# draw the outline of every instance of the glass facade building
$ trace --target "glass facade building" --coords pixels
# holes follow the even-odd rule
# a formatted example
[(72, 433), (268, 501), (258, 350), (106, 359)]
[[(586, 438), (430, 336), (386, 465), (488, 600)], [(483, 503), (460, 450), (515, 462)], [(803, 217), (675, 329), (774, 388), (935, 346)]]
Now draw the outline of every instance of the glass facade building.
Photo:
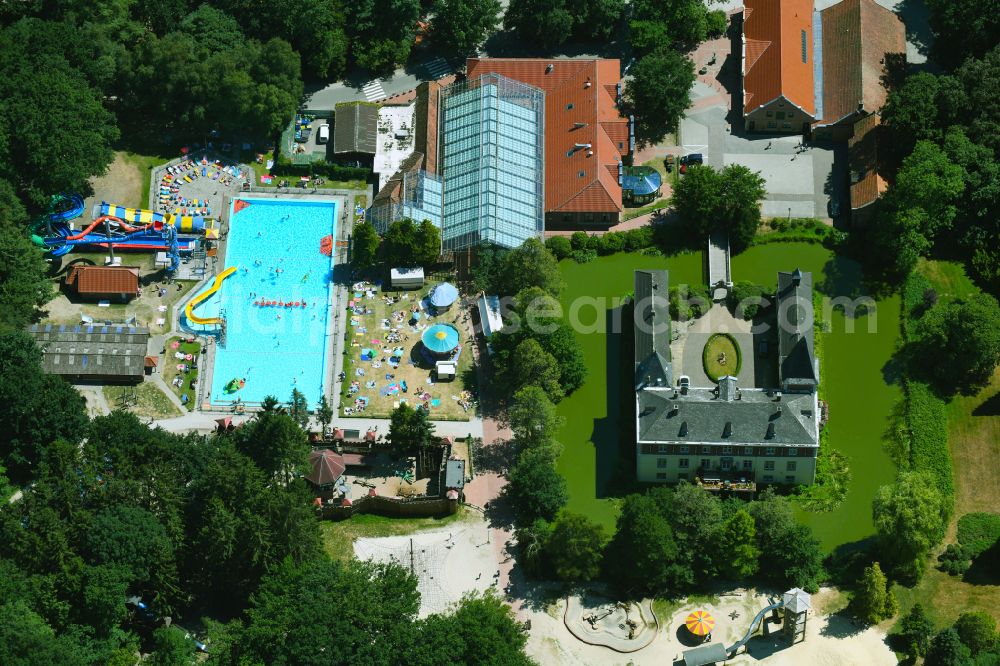
[(458, 250), (488, 242), (505, 247), (516, 247), (529, 237), (542, 237), (544, 230), (544, 94), (540, 89), (494, 74), (488, 74), (441, 89), (439, 96), (439, 164), (443, 179), (443, 212), (442, 241), (445, 250)]
[(418, 224), (425, 220), (429, 220), (441, 230), (442, 224), (442, 182), (440, 177), (420, 170), (403, 173), (401, 186), (398, 195), (388, 200), (374, 203), (369, 210), (369, 219), (379, 234), (384, 235), (393, 221), (402, 218), (411, 218)]

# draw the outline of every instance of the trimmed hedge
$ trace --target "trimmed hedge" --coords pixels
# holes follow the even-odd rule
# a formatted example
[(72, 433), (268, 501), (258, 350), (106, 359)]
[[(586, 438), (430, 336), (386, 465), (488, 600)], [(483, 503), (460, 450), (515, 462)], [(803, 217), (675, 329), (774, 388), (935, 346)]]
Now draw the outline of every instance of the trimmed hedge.
[(975, 558), (990, 548), (1000, 540), (1000, 514), (980, 512), (964, 514), (958, 521), (957, 536), (959, 542), (967, 551), (971, 559)]
[(324, 160), (318, 160), (304, 164), (295, 164), (289, 159), (283, 155), (278, 155), (270, 172), (273, 176), (324, 176), (331, 179), (344, 181), (349, 180), (366, 180), (371, 170), (365, 168), (344, 166), (331, 163)]
[(912, 471), (927, 471), (935, 478), (936, 484), (951, 506), (954, 495), (951, 459), (948, 448), (947, 417), (945, 403), (933, 393), (927, 385), (916, 381), (907, 381), (905, 387), (905, 416), (909, 431), (911, 442), (910, 458)]

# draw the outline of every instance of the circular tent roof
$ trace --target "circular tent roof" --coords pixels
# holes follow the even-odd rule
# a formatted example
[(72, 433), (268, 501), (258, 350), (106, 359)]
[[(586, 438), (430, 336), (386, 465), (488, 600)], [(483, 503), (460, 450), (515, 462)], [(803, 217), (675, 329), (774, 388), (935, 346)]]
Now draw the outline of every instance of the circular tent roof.
[(424, 331), (422, 338), (423, 343), (432, 353), (442, 354), (450, 352), (458, 346), (459, 342), (459, 333), (453, 326), (445, 324), (435, 324)]
[(304, 475), (306, 479), (319, 486), (333, 484), (341, 477), (345, 470), (345, 466), (341, 455), (329, 449), (325, 449), (317, 451), (312, 451), (308, 457), (310, 468), (309, 474)]
[(448, 307), (454, 303), (458, 297), (458, 292), (457, 288), (448, 282), (444, 282), (434, 288), (430, 295), (430, 301), (433, 306), (439, 308), (443, 308)]

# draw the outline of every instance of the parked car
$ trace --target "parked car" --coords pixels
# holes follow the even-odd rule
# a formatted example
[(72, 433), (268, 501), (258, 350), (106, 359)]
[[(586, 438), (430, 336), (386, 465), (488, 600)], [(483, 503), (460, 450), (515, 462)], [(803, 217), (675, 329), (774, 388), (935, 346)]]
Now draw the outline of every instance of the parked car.
[(311, 135), (312, 130), (308, 127), (304, 127), (296, 131), (295, 136), (295, 141), (298, 143), (307, 143)]
[(692, 154), (685, 155), (680, 158), (680, 164), (685, 165), (695, 165), (693, 164), (702, 165), (704, 162), (702, 153), (690, 153)]
[(840, 214), (840, 204), (839, 200), (836, 196), (832, 196), (829, 201), (828, 206), (828, 211), (831, 218), (838, 218)]
[(317, 143), (322, 144), (326, 144), (329, 140), (329, 136), (330, 128), (329, 124), (324, 124), (319, 127), (317, 137)]

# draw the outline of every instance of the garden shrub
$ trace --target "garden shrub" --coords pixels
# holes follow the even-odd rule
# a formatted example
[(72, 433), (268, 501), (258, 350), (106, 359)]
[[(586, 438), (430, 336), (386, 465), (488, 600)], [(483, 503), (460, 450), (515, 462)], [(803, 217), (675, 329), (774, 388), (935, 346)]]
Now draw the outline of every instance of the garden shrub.
[(344, 166), (328, 162), (324, 160), (317, 160), (311, 163), (295, 164), (286, 156), (278, 154), (270, 173), (275, 176), (323, 176), (335, 180), (365, 180), (368, 176), (369, 170), (364, 168)]
[(652, 227), (647, 226), (636, 228), (624, 232), (624, 245), (623, 249), (628, 252), (632, 252), (644, 249), (653, 246), (654, 238)]
[(703, 315), (712, 305), (707, 286), (699, 285), (681, 285), (669, 287), (669, 309), (671, 319), (675, 321), (683, 321), (697, 318)]
[(1000, 540), (1000, 514), (981, 512), (964, 514), (958, 521), (957, 535), (958, 541), (969, 553), (970, 559), (977, 557), (990, 548)]
[(970, 567), (972, 557), (968, 549), (958, 544), (949, 544), (944, 552), (938, 555), (939, 569), (949, 574), (958, 576), (966, 573)]
[[(727, 305), (734, 316), (741, 316), (745, 320), (752, 320), (764, 308), (770, 306), (770, 290), (760, 285), (747, 281), (736, 281), (733, 286), (727, 298)], [(742, 303), (742, 313), (738, 311)]]
[(588, 263), (597, 258), (597, 253), (592, 249), (586, 248), (588, 249), (577, 250), (572, 253), (572, 257), (576, 262), (581, 264)]
[(570, 238), (571, 245), (573, 250), (576, 251), (582, 250), (588, 248), (589, 242), (589, 237), (584, 231), (577, 231), (572, 234)]
[(555, 256), (557, 260), (561, 260), (571, 256), (573, 249), (569, 239), (564, 236), (554, 236), (546, 239), (545, 244), (548, 250)]

